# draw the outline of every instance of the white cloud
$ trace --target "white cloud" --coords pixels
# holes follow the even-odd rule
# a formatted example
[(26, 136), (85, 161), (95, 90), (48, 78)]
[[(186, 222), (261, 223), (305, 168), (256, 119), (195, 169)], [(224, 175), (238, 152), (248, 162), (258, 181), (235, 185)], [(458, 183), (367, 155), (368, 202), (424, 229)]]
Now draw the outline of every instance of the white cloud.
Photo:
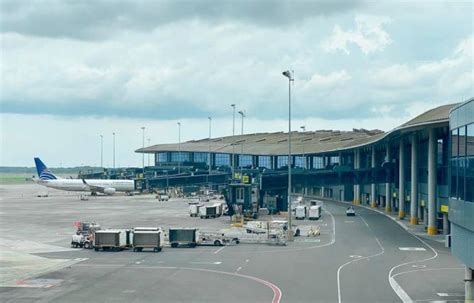
[(333, 72), (326, 75), (322, 75), (317, 73), (313, 74), (309, 80), (305, 82), (303, 82), (302, 86), (303, 90), (311, 90), (314, 88), (325, 88), (325, 89), (334, 87), (338, 86), (351, 79), (350, 74), (345, 70), (340, 70), (342, 71)]
[(411, 89), (416, 86), (423, 87), (430, 87), (446, 94), (451, 94), (456, 92), (468, 90), (470, 88), (474, 87), (474, 59), (473, 55), (474, 45), (474, 37), (468, 37), (459, 43), (458, 45), (450, 55), (437, 61), (424, 62), (410, 65), (406, 64), (396, 64), (373, 71), (371, 78), (371, 82), (377, 87), (389, 89)]
[(391, 44), (392, 41), (389, 34), (384, 30), (383, 26), (391, 22), (391, 19), (386, 17), (371, 16), (365, 15), (360, 15), (355, 17), (355, 22), (356, 28), (353, 30), (343, 30), (339, 25), (335, 25), (333, 31), (332, 36), (322, 43), (323, 48), (328, 52), (334, 52), (340, 50), (348, 54), (350, 53), (348, 46), (352, 43), (358, 46), (365, 55), (374, 52), (383, 50), (387, 45)]

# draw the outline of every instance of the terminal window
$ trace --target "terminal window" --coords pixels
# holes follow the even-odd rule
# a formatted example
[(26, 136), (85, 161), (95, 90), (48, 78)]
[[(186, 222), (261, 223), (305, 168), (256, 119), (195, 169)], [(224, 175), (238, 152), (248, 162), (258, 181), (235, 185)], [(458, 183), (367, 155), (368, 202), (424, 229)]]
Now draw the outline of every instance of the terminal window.
[(288, 166), (288, 156), (278, 156), (277, 159), (277, 168), (282, 168), (280, 167)]
[(472, 202), (474, 202), (474, 124), (470, 124), (451, 131), (451, 156), (450, 163), (451, 167), (450, 194), (451, 198)]
[(219, 154), (219, 153), (215, 155), (215, 166), (230, 166), (230, 155), (228, 154)]
[(197, 163), (204, 163), (208, 164), (209, 162), (209, 153), (206, 153), (200, 152), (198, 153), (194, 153), (194, 162)]
[(172, 152), (171, 155), (171, 162), (180, 162), (189, 161), (189, 152)]
[(258, 166), (260, 167), (271, 168), (271, 157), (269, 156), (259, 156), (258, 159)]
[(239, 166), (241, 167), (252, 166), (252, 156), (250, 155), (239, 155)]
[(300, 156), (296, 156), (295, 159), (295, 167), (307, 168), (306, 167), (306, 160), (305, 162), (306, 157)]

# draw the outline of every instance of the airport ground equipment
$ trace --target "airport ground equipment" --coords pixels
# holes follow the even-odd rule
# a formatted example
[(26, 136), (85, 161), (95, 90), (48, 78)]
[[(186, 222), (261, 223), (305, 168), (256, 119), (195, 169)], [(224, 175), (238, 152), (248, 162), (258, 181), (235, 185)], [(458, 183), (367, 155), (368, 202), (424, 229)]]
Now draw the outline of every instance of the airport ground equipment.
[(95, 231), (102, 229), (99, 224), (92, 222), (85, 222), (75, 221), (74, 224), (76, 228), (76, 233), (72, 237), (71, 243), (71, 247), (76, 248), (80, 248), (91, 249), (94, 241)]
[(308, 216), (309, 220), (319, 220), (319, 219), (321, 216), (321, 206), (317, 205), (314, 205), (309, 207)]
[(295, 212), (295, 218), (298, 219), (305, 219), (307, 215), (307, 207), (303, 205), (300, 205), (296, 207)]
[(197, 217), (200, 213), (199, 211), (202, 206), (203, 208), (203, 205), (198, 203), (190, 203), (189, 209), (189, 213), (191, 217)]
[(317, 200), (310, 200), (310, 206), (317, 206), (315, 205), (323, 206), (323, 201)]
[(320, 227), (318, 226), (311, 226), (307, 233), (307, 237), (313, 237), (320, 236)]
[(170, 246), (174, 248), (181, 246), (191, 247), (195, 247), (197, 243), (197, 229), (193, 228), (170, 228), (168, 234)]
[(134, 252), (140, 252), (144, 249), (148, 248), (153, 249), (154, 252), (161, 252), (163, 245), (163, 233), (161, 228), (155, 228), (137, 227), (133, 229), (132, 237), (132, 246)]
[(209, 245), (220, 246), (234, 244), (239, 244), (240, 242), (238, 238), (239, 237), (232, 237), (228, 236), (227, 237), (225, 233), (217, 232), (200, 232), (199, 230), (198, 235), (197, 245)]
[(164, 194), (159, 194), (157, 195), (156, 196), (157, 200), (163, 202), (168, 201), (170, 197), (168, 196), (170, 195)]
[(353, 207), (351, 206), (347, 208), (346, 212), (346, 216), (355, 216), (355, 211)]
[(205, 219), (212, 218), (216, 218), (219, 216), (218, 211), (219, 211), (219, 207), (215, 205), (206, 205), (199, 208), (200, 219), (207, 218)]
[(94, 250), (97, 251), (101, 249), (106, 250), (114, 249), (115, 250), (123, 250), (127, 245), (126, 234), (126, 230), (112, 229), (107, 229), (105, 230), (99, 230), (95, 232), (94, 245)]
[(79, 233), (76, 234), (72, 236), (71, 245), (72, 248), (80, 248), (91, 249), (93, 244), (93, 241), (89, 235), (87, 236), (85, 236)]

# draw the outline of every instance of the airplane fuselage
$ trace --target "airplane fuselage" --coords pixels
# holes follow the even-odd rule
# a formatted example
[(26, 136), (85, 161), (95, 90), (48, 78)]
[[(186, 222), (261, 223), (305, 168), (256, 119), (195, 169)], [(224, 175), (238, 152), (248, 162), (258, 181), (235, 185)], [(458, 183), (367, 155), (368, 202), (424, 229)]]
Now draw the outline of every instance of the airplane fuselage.
[(134, 180), (112, 180), (94, 179), (84, 180), (88, 183), (86, 185), (82, 179), (56, 179), (54, 180), (39, 180), (38, 184), (44, 185), (44, 186), (56, 189), (68, 191), (84, 191), (89, 192), (93, 191), (88, 185), (106, 188), (112, 188), (119, 192), (130, 192), (135, 190)]

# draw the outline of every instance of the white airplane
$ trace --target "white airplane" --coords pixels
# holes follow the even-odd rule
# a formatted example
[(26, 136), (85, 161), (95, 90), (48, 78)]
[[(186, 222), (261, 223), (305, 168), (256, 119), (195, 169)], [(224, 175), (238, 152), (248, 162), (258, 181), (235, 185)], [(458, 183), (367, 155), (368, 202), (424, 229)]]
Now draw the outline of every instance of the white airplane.
[(84, 180), (86, 179), (65, 179), (58, 177), (51, 172), (39, 158), (34, 158), (38, 175), (38, 179), (34, 178), (33, 180), (37, 183), (44, 186), (56, 189), (68, 191), (81, 191), (90, 192), (93, 194), (102, 193), (108, 195), (112, 195), (118, 192), (125, 192), (129, 193), (135, 190), (135, 185), (133, 180), (123, 180), (125, 179), (117, 180), (95, 179)]

